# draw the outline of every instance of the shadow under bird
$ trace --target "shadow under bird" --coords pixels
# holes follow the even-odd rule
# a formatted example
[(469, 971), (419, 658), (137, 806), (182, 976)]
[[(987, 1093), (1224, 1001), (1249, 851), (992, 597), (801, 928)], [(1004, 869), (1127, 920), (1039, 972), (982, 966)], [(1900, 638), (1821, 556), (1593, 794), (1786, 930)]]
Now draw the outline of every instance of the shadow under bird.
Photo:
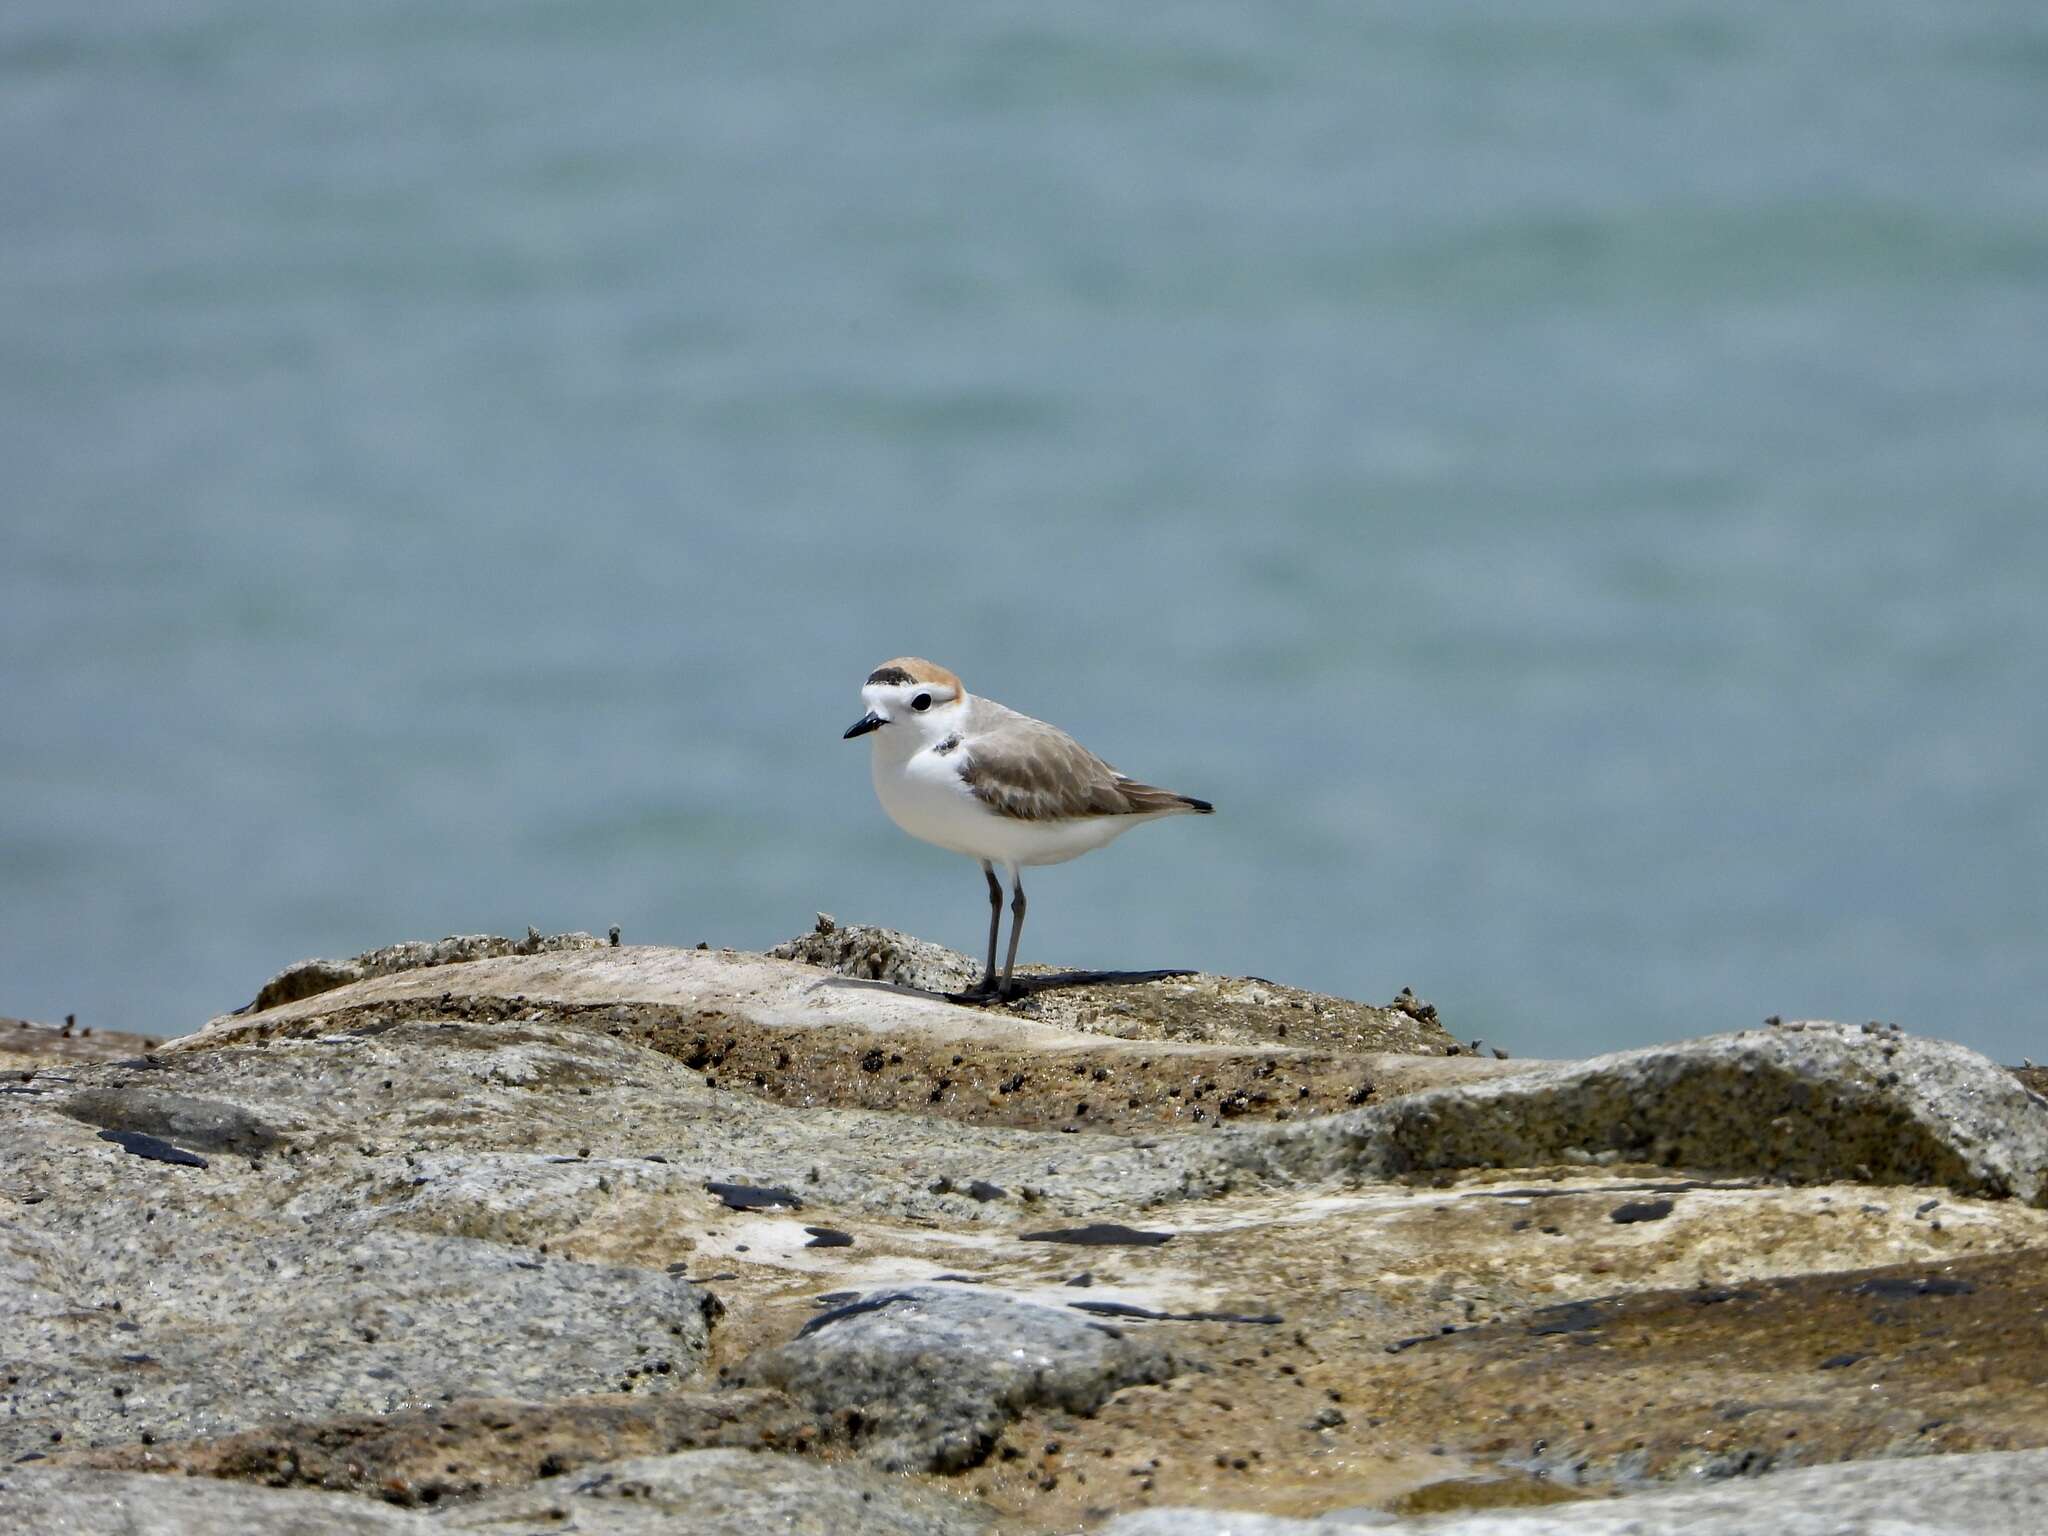
[[(991, 911), (986, 969), (976, 995), (1014, 996), (1013, 974), (1026, 906), (1020, 868), (1065, 862), (1105, 845), (1137, 824), (1176, 815), (1213, 813), (1211, 803), (1134, 780), (1096, 756), (1058, 728), (967, 692), (955, 673), (924, 659), (902, 656), (873, 670), (861, 691), (866, 712), (843, 736), (872, 735), (871, 768), (878, 799), (896, 824), (915, 837), (979, 861), (988, 884)], [(995, 968), (1003, 894), (995, 865), (1007, 868), (1013, 891), (1010, 941), (1000, 983)]]

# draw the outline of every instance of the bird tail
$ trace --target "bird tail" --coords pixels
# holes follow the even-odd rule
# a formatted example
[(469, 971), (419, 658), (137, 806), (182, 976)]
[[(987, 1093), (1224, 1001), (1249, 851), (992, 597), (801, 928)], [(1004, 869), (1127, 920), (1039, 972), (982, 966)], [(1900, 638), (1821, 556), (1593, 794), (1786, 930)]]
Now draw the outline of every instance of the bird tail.
[(1212, 814), (1215, 807), (1209, 802), (1120, 776), (1116, 782), (1124, 803), (1124, 814), (1146, 815), (1195, 814)]

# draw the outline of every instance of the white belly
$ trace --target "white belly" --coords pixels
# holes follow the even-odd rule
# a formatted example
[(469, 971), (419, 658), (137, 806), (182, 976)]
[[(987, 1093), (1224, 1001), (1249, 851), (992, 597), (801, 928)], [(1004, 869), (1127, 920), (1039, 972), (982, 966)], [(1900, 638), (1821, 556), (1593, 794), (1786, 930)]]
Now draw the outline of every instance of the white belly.
[(926, 749), (905, 760), (884, 752), (878, 743), (871, 760), (876, 793), (890, 818), (912, 836), (975, 859), (1020, 866), (1060, 863), (1101, 847), (1148, 816), (1121, 816), (1059, 821), (1027, 821), (995, 814), (981, 803), (961, 779), (954, 760)]

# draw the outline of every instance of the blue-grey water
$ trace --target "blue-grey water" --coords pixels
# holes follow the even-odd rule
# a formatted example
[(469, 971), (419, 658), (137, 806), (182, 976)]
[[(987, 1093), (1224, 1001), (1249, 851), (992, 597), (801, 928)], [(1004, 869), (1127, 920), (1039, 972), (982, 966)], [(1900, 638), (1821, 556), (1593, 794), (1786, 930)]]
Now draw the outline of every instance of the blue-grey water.
[(599, 4), (364, 0), (8, 0), (0, 24), (0, 1012), (174, 1034), (242, 1001), (284, 962), (446, 932), (623, 925), (627, 940), (765, 946), (828, 911), (978, 948), (986, 910), (978, 871), (895, 831), (872, 800), (864, 744), (840, 742), (868, 668), (903, 651), (952, 664), (974, 689), (1063, 724), (1125, 769), (1219, 804), (1032, 878), (1026, 959), (1250, 972), (1374, 999), (1412, 983), (1460, 1030), (1532, 1054), (1574, 1053), (1800, 1015), (1892, 1019), (2002, 1056), (2043, 1055), (2048, 977), (2048, 8), (2014, 3), (1317, 3)]

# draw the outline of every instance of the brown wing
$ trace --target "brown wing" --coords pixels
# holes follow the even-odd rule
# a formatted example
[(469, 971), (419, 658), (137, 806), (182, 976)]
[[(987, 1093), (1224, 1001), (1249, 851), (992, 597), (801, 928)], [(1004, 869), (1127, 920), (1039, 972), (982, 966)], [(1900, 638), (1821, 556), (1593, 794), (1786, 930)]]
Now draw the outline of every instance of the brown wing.
[(998, 814), (1031, 821), (1208, 810), (1207, 804), (1128, 778), (1059, 730), (1019, 715), (968, 741), (958, 772), (975, 796)]

